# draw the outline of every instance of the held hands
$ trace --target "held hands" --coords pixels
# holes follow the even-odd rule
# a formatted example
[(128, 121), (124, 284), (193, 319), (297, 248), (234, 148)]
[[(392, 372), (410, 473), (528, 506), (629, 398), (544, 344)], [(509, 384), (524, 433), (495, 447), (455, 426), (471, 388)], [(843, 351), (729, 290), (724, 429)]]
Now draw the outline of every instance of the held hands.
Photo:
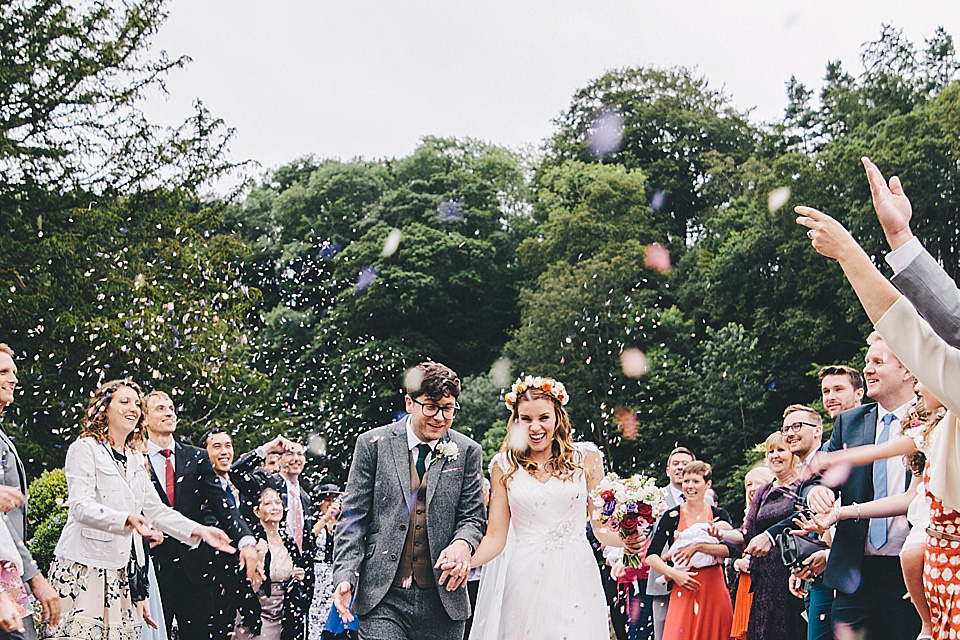
[(895, 176), (891, 178), (888, 186), (876, 165), (866, 157), (862, 157), (861, 161), (865, 169), (868, 181), (870, 185), (873, 203), (878, 219), (882, 226), (890, 248), (895, 249), (903, 245), (913, 237), (909, 224), (912, 214), (912, 206), (904, 192), (899, 178)]
[(440, 553), (435, 568), (442, 571), (437, 583), (442, 586), (446, 583), (447, 591), (453, 591), (465, 584), (470, 568), (472, 551), (470, 546), (465, 540), (455, 540)]
[(797, 515), (793, 520), (800, 528), (799, 530), (790, 531), (795, 535), (803, 536), (810, 534), (822, 535), (824, 533), (839, 520), (837, 509), (832, 509), (826, 513), (816, 513), (811, 516), (802, 513)]
[(827, 487), (820, 485), (811, 488), (807, 496), (807, 501), (811, 510), (819, 514), (824, 514), (833, 510), (835, 502), (835, 497), (833, 491)]
[(349, 609), (352, 597), (352, 587), (348, 581), (341, 581), (334, 590), (333, 603), (344, 623), (351, 623), (355, 618)]
[(248, 545), (239, 550), (239, 565), (241, 569), (245, 571), (246, 576), (255, 592), (260, 587), (265, 577), (264, 572), (260, 564), (260, 558), (256, 545)]

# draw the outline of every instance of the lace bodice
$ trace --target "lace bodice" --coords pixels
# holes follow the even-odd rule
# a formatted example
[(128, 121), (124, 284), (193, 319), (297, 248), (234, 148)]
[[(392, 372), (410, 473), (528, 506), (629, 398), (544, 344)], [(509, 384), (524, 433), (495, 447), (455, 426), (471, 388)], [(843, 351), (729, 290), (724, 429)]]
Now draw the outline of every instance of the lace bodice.
[[(518, 545), (532, 544), (552, 550), (561, 548), (571, 543), (585, 540), (587, 520), (587, 485), (585, 472), (578, 471), (566, 481), (554, 476), (542, 483), (520, 467), (508, 480), (507, 492), (511, 515), (511, 529), (514, 539)], [(503, 454), (498, 454), (493, 462), (506, 472), (510, 467)]]

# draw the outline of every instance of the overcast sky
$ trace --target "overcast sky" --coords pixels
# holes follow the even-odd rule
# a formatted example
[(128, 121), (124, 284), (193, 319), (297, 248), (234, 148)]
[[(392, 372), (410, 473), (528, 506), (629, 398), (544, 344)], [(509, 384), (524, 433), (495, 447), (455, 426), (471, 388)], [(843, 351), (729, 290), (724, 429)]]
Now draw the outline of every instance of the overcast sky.
[(552, 120), (569, 105), (573, 92), (610, 69), (631, 66), (690, 66), (708, 79), (712, 87), (725, 90), (739, 109), (752, 109), (754, 120), (778, 120), (785, 106), (785, 83), (792, 74), (812, 88), (819, 88), (827, 60), (840, 59), (847, 71), (859, 73), (861, 44), (878, 38), (883, 22), (903, 28), (907, 38), (919, 43), (939, 26), (960, 37), (960, 2), (907, 0), (751, 1), (699, 0), (171, 0), (168, 18), (155, 40), (156, 48), (192, 57), (192, 63), (167, 78), (168, 96), (151, 95), (146, 112), (156, 122), (169, 125), (183, 120), (196, 99), (237, 131), (230, 148), (234, 160), (253, 159), (269, 170), (309, 153), (319, 158), (381, 158), (408, 155), (424, 135), (472, 137), (514, 148), (540, 144), (553, 130)]

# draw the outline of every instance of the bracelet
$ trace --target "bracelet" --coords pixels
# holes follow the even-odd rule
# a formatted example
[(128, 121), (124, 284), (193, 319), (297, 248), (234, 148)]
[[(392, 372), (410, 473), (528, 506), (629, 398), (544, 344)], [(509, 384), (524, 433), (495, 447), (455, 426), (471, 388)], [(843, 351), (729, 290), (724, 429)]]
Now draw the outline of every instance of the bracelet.
[(854, 502), (853, 501), (852, 505), (856, 510), (857, 515), (856, 516), (855, 522), (859, 522), (861, 518), (860, 509), (858, 503)]

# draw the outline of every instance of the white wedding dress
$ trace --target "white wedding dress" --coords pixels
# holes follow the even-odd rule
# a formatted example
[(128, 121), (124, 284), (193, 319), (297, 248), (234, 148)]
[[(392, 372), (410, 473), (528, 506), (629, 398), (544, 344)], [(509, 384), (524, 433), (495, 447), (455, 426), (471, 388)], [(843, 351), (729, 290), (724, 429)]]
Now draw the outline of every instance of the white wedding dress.
[[(521, 468), (517, 470), (508, 482), (507, 492), (511, 515), (511, 522), (506, 546), (502, 554), (483, 567), (470, 640), (609, 640), (606, 604), (598, 566), (586, 535), (588, 494), (585, 473), (579, 472), (566, 482), (555, 477), (542, 484)], [(505, 470), (509, 467), (503, 454), (497, 454), (492, 462)], [(578, 443), (578, 451), (589, 445)]]

